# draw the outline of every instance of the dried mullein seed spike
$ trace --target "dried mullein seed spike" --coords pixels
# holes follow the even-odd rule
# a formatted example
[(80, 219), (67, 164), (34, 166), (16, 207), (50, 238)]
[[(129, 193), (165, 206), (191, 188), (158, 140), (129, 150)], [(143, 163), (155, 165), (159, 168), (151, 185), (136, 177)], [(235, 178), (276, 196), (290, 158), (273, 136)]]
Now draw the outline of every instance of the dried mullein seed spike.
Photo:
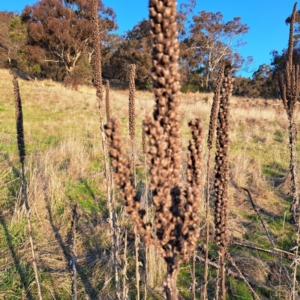
[(130, 68), (129, 91), (129, 108), (128, 112), (129, 116), (129, 133), (131, 140), (132, 159), (131, 161), (133, 177), (134, 182), (134, 186), (136, 186), (136, 176), (135, 155), (135, 79), (136, 65), (131, 63)]
[[(181, 259), (187, 259), (187, 254), (194, 246), (193, 239), (189, 237), (190, 228), (197, 226), (198, 219), (193, 217), (197, 211), (197, 202), (194, 202), (195, 207), (185, 206), (185, 200), (193, 197), (197, 192), (192, 189), (185, 189), (180, 182), (181, 180), (181, 166), (180, 119), (178, 109), (178, 95), (180, 87), (180, 75), (178, 69), (178, 43), (175, 17), (176, 13), (176, 1), (150, 1), (150, 23), (154, 34), (153, 55), (153, 64), (152, 75), (156, 104), (153, 115), (154, 119), (147, 118), (145, 121), (151, 147), (152, 147), (148, 152), (148, 159), (150, 167), (151, 180), (154, 196), (154, 202), (156, 209), (162, 211), (162, 213), (157, 213), (155, 218), (156, 226), (160, 229), (157, 236), (165, 248), (164, 257), (167, 263), (168, 275), (165, 284), (167, 298), (173, 293), (177, 294), (174, 280), (176, 280), (179, 262), (176, 258), (176, 253), (181, 254)], [(194, 184), (199, 183), (197, 176), (189, 176), (194, 182)], [(161, 13), (161, 9), (163, 18), (152, 17), (155, 10), (157, 15)], [(199, 153), (192, 152), (191, 159), (196, 157)], [(193, 143), (197, 143), (197, 139), (193, 138)], [(188, 214), (191, 218), (183, 218)], [(174, 230), (181, 227), (183, 230)], [(154, 146), (157, 150), (153, 150)]]
[(93, 25), (93, 45), (95, 53), (94, 58), (94, 83), (96, 87), (96, 94), (98, 101), (99, 109), (101, 109), (103, 97), (102, 77), (102, 73), (101, 60), (102, 59), (100, 45), (101, 45), (100, 40), (99, 20), (98, 15), (98, 7), (97, 0), (92, 0), (93, 4), (92, 5), (92, 13), (93, 17), (92, 21)]
[(32, 262), (36, 280), (38, 292), (39, 299), (41, 300), (43, 299), (41, 287), (38, 270), (34, 243), (32, 231), (32, 226), (30, 218), (30, 207), (28, 199), (27, 184), (25, 173), (25, 158), (26, 154), (25, 149), (24, 135), (23, 122), (23, 118), (22, 105), (17, 77), (18, 76), (14, 76), (13, 79), (14, 94), (16, 123), (18, 148), (20, 161), (22, 165), (21, 177), (22, 183), (22, 203), (24, 200), (28, 231), (29, 235), (29, 241), (31, 246)]
[(160, 249), (160, 247), (156, 244), (151, 235), (146, 231), (146, 225), (143, 221), (144, 214), (143, 210), (139, 210), (140, 200), (137, 196), (135, 188), (132, 183), (130, 179), (131, 176), (130, 165), (126, 159), (126, 153), (123, 142), (121, 140), (121, 129), (120, 124), (116, 119), (112, 118), (105, 127), (105, 131), (110, 147), (109, 152), (114, 170), (115, 173), (114, 178), (116, 183), (120, 189), (120, 195), (124, 198), (125, 202), (126, 211), (132, 216), (136, 226), (139, 232), (143, 237), (148, 245), (151, 243), (155, 245)]
[[(149, 4), (151, 33), (153, 40), (152, 56), (153, 60), (152, 76), (156, 104), (154, 108), (153, 117), (145, 117), (144, 128), (149, 140), (149, 147), (147, 155), (151, 178), (150, 183), (153, 196), (153, 202), (156, 213), (155, 218), (157, 240), (156, 245), (163, 256), (167, 265), (167, 274), (164, 286), (168, 300), (177, 298), (176, 280), (180, 263), (189, 259), (189, 252), (193, 251), (198, 235), (199, 224), (198, 209), (200, 179), (198, 170), (201, 159), (201, 152), (202, 130), (198, 119), (191, 124), (193, 135), (190, 151), (192, 160), (197, 161), (197, 170), (193, 169), (194, 174), (190, 176), (191, 180), (185, 187), (181, 181), (181, 152), (179, 104), (180, 76), (178, 68), (179, 48), (176, 25), (176, 0), (151, 0)], [(146, 244), (155, 242), (152, 237), (148, 227), (143, 221), (143, 216), (135, 189), (130, 180), (130, 170), (125, 158), (125, 152), (119, 138), (120, 130), (116, 122), (111, 120), (112, 124), (108, 124), (106, 133), (111, 146), (110, 151), (113, 165), (117, 173), (116, 176), (121, 196), (125, 198), (125, 206), (138, 228), (139, 232), (146, 234)], [(194, 167), (190, 163), (191, 170)]]
[(203, 131), (201, 121), (199, 118), (190, 121), (189, 126), (192, 134), (192, 138), (189, 142), (189, 146), (188, 147), (189, 153), (187, 171), (187, 175), (190, 180), (188, 180), (189, 186), (200, 186), (201, 184), (201, 180), (202, 158), (202, 145)]
[[(119, 261), (118, 257), (119, 249), (118, 245), (119, 235), (119, 230), (118, 221), (116, 217), (115, 203), (114, 198), (115, 198), (114, 189), (114, 181), (112, 172), (112, 168), (109, 162), (108, 158), (106, 138), (104, 130), (103, 103), (102, 69), (101, 64), (102, 59), (101, 56), (101, 44), (100, 34), (101, 30), (99, 24), (99, 12), (101, 1), (95, 0), (88, 1), (91, 5), (91, 15), (92, 37), (94, 56), (94, 84), (96, 88), (96, 93), (98, 104), (101, 135), (101, 139), (105, 178), (107, 206), (109, 212), (111, 245), (113, 266), (115, 282), (115, 299), (120, 299), (121, 291), (120, 293), (119, 266)], [(107, 118), (109, 121), (110, 115), (109, 107), (106, 106), (106, 112)], [(109, 89), (107, 89), (107, 100), (108, 100), (108, 95)], [(113, 128), (109, 129), (113, 132)], [(105, 102), (108, 106), (108, 101)], [(125, 272), (124, 276), (126, 276)]]
[(294, 117), (295, 113), (295, 107), (299, 93), (300, 87), (300, 83), (298, 79), (300, 77), (300, 73), (299, 66), (295, 66), (293, 62), (294, 42), (294, 25), (296, 14), (296, 9), (297, 3), (295, 3), (292, 14), (290, 22), (290, 26), (289, 43), (287, 59), (284, 72), (280, 73), (278, 78), (281, 98), (282, 98), (285, 110), (286, 110), (289, 121), (289, 131), (290, 153), (290, 164), (289, 169), (291, 176), (291, 189), (293, 196), (292, 203), (290, 209), (292, 212), (292, 216), (295, 223), (299, 223), (299, 213), (298, 213), (300, 205), (299, 199), (299, 195), (297, 179), (298, 175), (296, 169), (296, 150), (297, 128)]
[[(279, 73), (279, 84), (281, 97), (289, 120), (289, 135), (290, 157), (289, 172), (291, 176), (290, 186), (293, 198), (290, 210), (292, 213), (292, 218), (297, 227), (296, 253), (295, 254), (297, 258), (298, 252), (300, 237), (299, 231), (300, 229), (300, 213), (299, 215), (300, 206), (298, 182), (297, 161), (296, 156), (297, 126), (295, 120), (295, 106), (298, 99), (300, 87), (299, 77), (300, 77), (299, 65), (295, 66), (293, 61), (294, 51), (294, 26), (296, 15), (297, 1), (294, 5), (290, 21), (289, 45), (288, 48), (287, 59), (284, 72)], [(297, 298), (297, 287), (296, 278), (298, 263), (295, 262), (293, 272), (293, 283), (291, 287), (291, 299), (293, 300)], [(290, 176), (286, 176), (287, 179)]]
[(17, 131), (17, 138), (18, 148), (20, 161), (23, 165), (25, 158), (26, 155), (24, 138), (23, 121), (23, 118), (22, 105), (17, 77), (18, 76), (14, 76), (13, 79), (14, 94), (15, 106), (16, 127)]
[(134, 64), (130, 65), (130, 70), (129, 89), (129, 133), (132, 140), (135, 138), (135, 82), (136, 66), (137, 65)]
[(230, 91), (233, 80), (232, 80), (226, 76), (223, 83), (224, 92), (222, 91), (220, 102), (220, 108), (218, 113), (217, 128), (217, 138), (216, 142), (217, 146), (217, 150), (215, 160), (215, 180), (214, 184), (215, 188), (215, 232), (216, 236), (215, 239), (220, 251), (221, 278), (222, 288), (222, 293), (223, 299), (226, 299), (225, 274), (225, 253), (229, 240), (227, 225), (228, 215), (228, 192), (229, 170), (228, 156), (229, 154), (229, 138), (228, 134), (229, 130), (229, 97)]
[(224, 77), (224, 70), (225, 66), (226, 65), (222, 64), (219, 70), (218, 76), (216, 81), (216, 85), (214, 93), (213, 102), (211, 110), (210, 119), (209, 130), (207, 144), (208, 142), (208, 148), (211, 149), (213, 144), (214, 134), (216, 127), (216, 121), (219, 108), (220, 90), (221, 90), (223, 75)]

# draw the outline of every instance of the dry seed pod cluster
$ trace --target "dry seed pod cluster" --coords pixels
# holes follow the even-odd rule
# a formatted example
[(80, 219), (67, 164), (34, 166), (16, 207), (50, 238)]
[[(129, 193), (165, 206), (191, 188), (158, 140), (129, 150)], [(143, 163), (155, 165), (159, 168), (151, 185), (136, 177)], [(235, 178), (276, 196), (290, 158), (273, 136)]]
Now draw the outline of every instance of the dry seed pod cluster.
[(296, 14), (296, 10), (297, 2), (294, 5), (290, 23), (290, 29), (289, 40), (288, 55), (285, 68), (285, 73), (280, 75), (280, 85), (283, 102), (288, 114), (288, 117), (291, 118), (293, 114), (295, 103), (296, 103), (299, 91), (299, 65), (293, 65), (293, 61), (294, 39), (293, 37), (294, 33), (294, 25)]
[(14, 94), (15, 104), (15, 116), (16, 120), (17, 136), (18, 149), (19, 153), (20, 161), (23, 165), (26, 154), (24, 138), (23, 121), (22, 105), (21, 100), (18, 81), (16, 76), (14, 76), (13, 79)]
[(167, 299), (177, 299), (176, 279), (179, 265), (182, 261), (188, 260), (189, 254), (195, 247), (198, 238), (200, 221), (198, 215), (200, 198), (199, 191), (202, 148), (202, 128), (199, 119), (193, 120), (190, 124), (193, 137), (190, 143), (189, 179), (185, 187), (181, 180), (181, 156), (179, 102), (178, 96), (180, 88), (179, 81), (180, 77), (178, 69), (179, 47), (177, 39), (176, 10), (176, 0), (150, 0), (149, 8), (150, 16), (151, 33), (153, 40), (153, 49), (152, 53), (153, 61), (152, 76), (156, 103), (153, 114), (153, 118), (148, 116), (143, 123), (143, 128), (149, 139), (149, 145), (147, 155), (148, 164), (150, 168), (151, 186), (155, 211), (155, 225), (157, 241), (152, 236), (151, 223), (143, 223), (144, 210), (140, 209), (140, 199), (136, 197), (136, 192), (130, 180), (130, 169), (125, 157), (125, 151), (120, 139), (120, 129), (117, 121), (111, 120), (106, 127), (106, 131), (110, 144), (110, 154), (115, 173), (116, 183), (121, 189), (121, 195), (124, 199), (127, 210), (134, 220), (140, 233), (144, 237), (146, 244), (150, 242), (158, 248), (167, 263), (167, 276), (164, 284)]
[(288, 50), (288, 55), (287, 59), (284, 73), (279, 74), (279, 84), (281, 95), (283, 102), (289, 121), (289, 133), (290, 155), (290, 166), (289, 166), (291, 177), (291, 190), (293, 197), (292, 203), (290, 209), (292, 212), (293, 220), (296, 224), (299, 220), (299, 205), (300, 207), (299, 198), (298, 183), (296, 163), (296, 150), (297, 130), (297, 126), (294, 119), (295, 106), (297, 102), (298, 97), (300, 88), (300, 69), (299, 65), (293, 65), (294, 39), (294, 25), (296, 14), (296, 9), (297, 3), (295, 3), (290, 23), (289, 45)]
[(131, 177), (131, 173), (130, 166), (126, 158), (126, 154), (123, 143), (121, 137), (121, 130), (119, 122), (115, 119), (111, 119), (105, 127), (106, 136), (107, 136), (110, 147), (109, 152), (114, 170), (114, 178), (115, 182), (120, 189), (120, 195), (125, 201), (126, 210), (130, 214), (134, 221), (140, 232), (144, 232), (146, 226), (143, 222), (143, 218), (145, 214), (145, 210), (140, 209), (140, 201), (137, 197), (135, 188), (134, 188), (130, 179)]
[(176, 1), (171, 0), (165, 1), (151, 0), (149, 4), (150, 21), (153, 44), (152, 56), (153, 60), (152, 77), (156, 104), (153, 115), (155, 121), (159, 122), (158, 126), (163, 128), (163, 134), (168, 136), (167, 146), (168, 150), (163, 160), (170, 160), (168, 162), (172, 179), (171, 184), (180, 182), (180, 142), (179, 138), (180, 132), (180, 127), (178, 111), (179, 100), (178, 95), (180, 88), (180, 75), (178, 70), (179, 44), (177, 38), (176, 9)]
[[(153, 119), (147, 118), (145, 124), (145, 129), (149, 139), (148, 162), (150, 166), (151, 186), (153, 193), (153, 202), (156, 211), (155, 220), (158, 239), (164, 251), (163, 255), (167, 264), (167, 270), (168, 274), (165, 283), (165, 289), (167, 296), (177, 294), (175, 284), (180, 262), (189, 258), (189, 252), (193, 250), (197, 241), (200, 221), (198, 216), (199, 200), (199, 187), (193, 182), (188, 182), (185, 188), (181, 182), (181, 168), (180, 118), (178, 108), (179, 104), (180, 76), (178, 69), (179, 47), (177, 36), (176, 11), (176, 1), (172, 0), (161, 1), (151, 0), (149, 4), (151, 32), (153, 40), (153, 47), (152, 56), (153, 60), (152, 77), (156, 104), (153, 115)], [(199, 154), (201, 147), (198, 143), (201, 139), (201, 132), (198, 121), (192, 121), (193, 139), (191, 149), (191, 156)], [(198, 177), (198, 173), (190, 175), (194, 179)], [(178, 253), (181, 258), (178, 260)]]
[(189, 154), (188, 156), (187, 179), (187, 183), (185, 191), (184, 216), (184, 220), (182, 228), (182, 248), (180, 253), (184, 261), (187, 261), (189, 259), (189, 255), (195, 248), (199, 235), (199, 226), (200, 220), (198, 215), (199, 211), (200, 203), (200, 196), (201, 178), (203, 146), (203, 128), (200, 119), (196, 118), (196, 119), (190, 121), (189, 126), (192, 134), (192, 138), (189, 142), (188, 150)]
[(101, 59), (101, 55), (100, 42), (99, 44), (100, 39), (100, 35), (98, 23), (98, 5), (96, 2), (99, 0), (92, 0), (92, 12), (93, 20), (92, 18), (93, 26), (93, 45), (95, 53), (94, 58), (94, 84), (97, 88), (96, 95), (98, 100), (99, 108), (101, 107), (103, 98), (102, 81), (102, 76)]
[(166, 257), (174, 257), (173, 250), (180, 254), (181, 246), (179, 241), (181, 232), (175, 229), (176, 226), (181, 226), (177, 222), (182, 219), (182, 205), (183, 207), (182, 195), (180, 191), (181, 161), (180, 155), (181, 149), (180, 138), (180, 127), (178, 110), (179, 102), (178, 95), (180, 87), (179, 82), (180, 77), (178, 69), (179, 45), (177, 39), (176, 10), (176, 1), (167, 1), (151, 0), (149, 5), (151, 32), (153, 44), (152, 56), (153, 60), (152, 77), (156, 104), (153, 115), (154, 119), (147, 118), (145, 124), (145, 130), (149, 138), (148, 163), (150, 165), (151, 183), (151, 187), (153, 190), (153, 200), (156, 210), (156, 215), (155, 219), (158, 239), (166, 250)]
[(190, 121), (189, 124), (190, 129), (192, 134), (192, 138), (189, 142), (188, 150), (189, 152), (187, 170), (187, 181), (191, 187), (195, 185), (200, 187), (201, 183), (201, 179), (202, 159), (202, 151), (203, 151), (202, 147), (203, 131), (202, 124), (200, 119), (196, 118), (196, 119)]
[(210, 122), (209, 126), (208, 139), (207, 141), (209, 150), (210, 149), (212, 149), (213, 142), (215, 130), (216, 128), (216, 121), (219, 108), (220, 96), (220, 92), (222, 85), (224, 74), (224, 70), (225, 66), (226, 65), (222, 64), (219, 70), (216, 82), (216, 85), (213, 100), (210, 117)]
[(228, 232), (227, 227), (228, 209), (228, 192), (229, 170), (228, 160), (229, 148), (229, 137), (228, 133), (229, 119), (229, 99), (231, 95), (233, 87), (232, 88), (233, 78), (229, 77), (224, 77), (223, 85), (221, 92), (220, 106), (218, 115), (217, 126), (217, 150), (215, 160), (215, 179), (214, 183), (215, 195), (215, 225), (216, 241), (219, 247), (226, 247), (228, 243)]
[(109, 96), (110, 89), (110, 85), (109, 80), (106, 80), (106, 96), (105, 100), (106, 104), (106, 116), (108, 122), (110, 119), (110, 94)]
[(285, 109), (286, 109), (289, 119), (292, 119), (293, 117), (295, 105), (298, 97), (300, 85), (299, 81), (300, 77), (300, 72), (299, 65), (294, 65), (293, 63), (294, 37), (293, 39), (294, 31), (294, 25), (296, 14), (296, 9), (297, 3), (295, 3), (293, 9), (290, 25), (289, 44), (288, 51), (288, 55), (285, 68), (285, 72), (279, 75), (279, 84), (281, 95)]
[(129, 133), (132, 141), (135, 137), (135, 82), (136, 66), (135, 64), (131, 64), (130, 66), (130, 70), (129, 89)]

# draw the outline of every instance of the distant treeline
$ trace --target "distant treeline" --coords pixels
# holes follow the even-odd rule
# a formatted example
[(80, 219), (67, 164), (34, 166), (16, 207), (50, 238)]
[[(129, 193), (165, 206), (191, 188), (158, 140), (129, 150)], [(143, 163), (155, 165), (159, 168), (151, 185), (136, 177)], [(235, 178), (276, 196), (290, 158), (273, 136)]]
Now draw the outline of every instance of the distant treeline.
[[(75, 88), (79, 84), (93, 84), (93, 75), (92, 68), (94, 53), (92, 45), (91, 1), (85, 0), (40, 0), (31, 6), (26, 6), (20, 15), (5, 11), (0, 12), (0, 67), (13, 69), (23, 73), (32, 78), (50, 78)], [(252, 57), (243, 58), (237, 50), (245, 44), (242, 39), (249, 29), (248, 25), (242, 23), (240, 16), (224, 22), (222, 14), (203, 11), (194, 14), (195, 0), (186, 0), (179, 8), (178, 18), (180, 50), (180, 60), (182, 92), (212, 91), (220, 63), (222, 60), (230, 67), (233, 76), (250, 65)], [(120, 86), (127, 87), (129, 81), (128, 72), (130, 64), (136, 64), (136, 85), (138, 89), (152, 89), (151, 68), (151, 36), (149, 20), (144, 19), (123, 35), (113, 33), (118, 27), (114, 10), (106, 6), (99, 0), (99, 22), (101, 30), (101, 43), (103, 79), (111, 79)], [(273, 98), (278, 96), (277, 72), (283, 68), (283, 63), (286, 51), (281, 54), (273, 50), (270, 65), (265, 64), (261, 65), (251, 78), (237, 77), (234, 89), (234, 95), (253, 97)], [(298, 49), (296, 44), (294, 55), (298, 57)], [(187, 27), (187, 19), (192, 20)], [(158, 50), (160, 46), (158, 42), (156, 46)]]

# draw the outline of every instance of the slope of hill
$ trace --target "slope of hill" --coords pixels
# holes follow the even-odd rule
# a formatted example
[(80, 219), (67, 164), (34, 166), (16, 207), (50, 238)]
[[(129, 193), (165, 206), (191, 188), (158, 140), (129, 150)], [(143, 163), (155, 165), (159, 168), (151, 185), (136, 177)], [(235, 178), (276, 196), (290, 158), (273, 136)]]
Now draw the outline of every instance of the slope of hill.
[[(29, 188), (28, 193), (31, 209), (34, 236), (44, 299), (72, 299), (72, 270), (70, 263), (72, 256), (72, 220), (74, 205), (78, 203), (80, 215), (76, 228), (77, 260), (77, 287), (78, 299), (115, 299), (108, 210), (106, 204), (98, 110), (94, 88), (80, 87), (78, 91), (69, 90), (51, 81), (20, 81), (20, 90), (23, 103), (26, 150), (26, 172)], [(272, 254), (272, 245), (242, 186), (250, 191), (260, 215), (277, 248), (288, 252), (278, 252), (289, 271), (293, 257), (289, 251), (295, 244), (295, 228), (290, 222), (290, 206), (289, 183), (286, 177), (289, 161), (288, 124), (282, 103), (275, 100), (232, 98), (230, 132), (230, 207), (229, 228), (231, 235), (230, 252), (236, 264), (262, 299), (288, 299), (288, 284), (277, 256)], [(0, 70), (0, 240), (0, 299), (37, 299), (37, 295), (25, 217), (24, 208), (20, 200), (20, 166), (17, 152), (12, 79), (12, 75), (7, 70)], [(207, 130), (213, 94), (181, 94), (183, 160), (185, 164), (187, 145), (190, 135), (187, 124), (190, 119), (200, 116)], [(141, 142), (141, 124), (146, 113), (151, 113), (154, 102), (152, 93), (136, 91), (136, 98), (138, 177), (140, 192), (144, 193), (145, 189), (141, 182), (144, 178), (144, 159)], [(130, 222), (125, 214), (122, 200), (118, 198), (118, 216), (122, 234), (128, 229), (127, 277), (130, 299), (135, 299), (135, 266), (133, 244), (133, 233)], [(121, 120), (124, 140), (130, 154), (130, 140), (128, 132), (128, 91), (112, 90), (110, 94), (112, 116)], [(148, 299), (163, 299), (162, 286), (164, 271), (163, 263), (156, 252), (152, 251), (150, 264), (151, 282), (147, 282)], [(228, 268), (232, 271), (228, 276), (228, 293), (232, 295), (231, 299), (253, 299), (232, 265), (229, 261)], [(184, 299), (191, 299), (191, 265), (187, 264), (181, 266), (179, 278), (179, 291)], [(197, 297), (200, 297), (203, 282), (204, 232), (202, 228), (196, 259)], [(216, 277), (217, 250), (213, 240), (213, 231), (210, 246), (209, 300), (214, 297)], [(140, 245), (141, 285), (145, 283), (144, 246)], [(120, 262), (124, 266), (124, 236), (122, 235)], [(299, 123), (299, 108), (297, 107), (297, 123)], [(210, 200), (213, 206), (213, 190)], [(202, 206), (202, 214), (204, 223), (204, 210)], [(206, 178), (203, 171), (203, 183)]]

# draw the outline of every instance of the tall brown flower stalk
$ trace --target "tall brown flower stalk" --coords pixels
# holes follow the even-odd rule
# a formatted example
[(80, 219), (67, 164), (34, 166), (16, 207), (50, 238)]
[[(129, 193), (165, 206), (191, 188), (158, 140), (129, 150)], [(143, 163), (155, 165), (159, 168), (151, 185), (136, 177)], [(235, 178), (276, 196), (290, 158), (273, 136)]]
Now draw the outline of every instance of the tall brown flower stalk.
[(292, 203), (290, 209), (292, 214), (293, 220), (297, 225), (296, 255), (296, 259), (294, 263), (293, 285), (291, 293), (291, 299), (293, 300), (297, 298), (297, 283), (296, 276), (298, 264), (298, 252), (300, 237), (300, 218), (299, 213), (300, 207), (299, 196), (297, 167), (296, 164), (296, 150), (297, 130), (297, 126), (294, 118), (296, 101), (299, 95), (300, 85), (300, 69), (299, 65), (293, 65), (294, 39), (294, 24), (296, 15), (297, 1), (294, 5), (292, 15), (290, 21), (290, 25), (289, 42), (287, 59), (284, 72), (279, 75), (279, 86), (285, 110), (286, 110), (289, 122), (289, 133), (290, 155), (290, 164), (289, 168), (291, 177), (291, 189), (293, 197)]
[[(129, 133), (131, 140), (132, 162), (132, 170), (134, 181), (134, 185), (136, 188), (136, 171), (135, 138), (135, 83), (136, 67), (135, 63), (130, 65), (129, 88), (129, 107), (128, 111), (129, 117)], [(135, 226), (134, 230), (135, 236), (135, 249), (136, 271), (136, 286), (137, 292), (136, 299), (139, 300), (140, 298), (140, 288), (139, 284), (140, 280), (139, 265), (139, 257), (138, 253), (139, 249), (139, 235)]]
[(119, 264), (118, 259), (119, 255), (118, 251), (119, 239), (119, 231), (117, 221), (117, 217), (116, 212), (114, 208), (114, 198), (113, 185), (114, 183), (111, 168), (108, 161), (107, 149), (106, 142), (106, 138), (104, 130), (103, 107), (103, 88), (102, 84), (101, 49), (101, 44), (99, 22), (98, 8), (99, 4), (99, 0), (92, 0), (92, 8), (93, 40), (93, 46), (95, 54), (94, 63), (94, 80), (96, 88), (96, 94), (98, 102), (99, 114), (101, 136), (102, 148), (104, 159), (104, 163), (105, 169), (107, 202), (110, 218), (111, 234), (111, 238), (113, 258), (113, 268), (115, 277), (116, 293), (116, 299), (121, 299), (121, 291), (119, 275)]
[(222, 299), (226, 300), (225, 270), (225, 255), (229, 239), (228, 232), (227, 223), (229, 207), (228, 206), (228, 193), (229, 171), (229, 165), (228, 161), (229, 151), (229, 99), (232, 92), (232, 84), (233, 80), (230, 76), (226, 76), (223, 81), (223, 85), (221, 91), (220, 106), (217, 121), (217, 136), (216, 140), (217, 150), (215, 158), (215, 178), (214, 182), (215, 200), (215, 235), (216, 242), (219, 248), (220, 263), (221, 285)]
[(135, 162), (135, 81), (136, 67), (135, 63), (130, 65), (129, 94), (129, 107), (128, 111), (129, 119), (129, 134), (131, 139), (132, 157), (132, 172), (134, 176), (134, 184), (136, 187), (136, 172), (135, 167), (136, 169)]
[[(132, 218), (138, 230), (145, 241), (146, 245), (153, 244), (159, 249), (167, 265), (167, 273), (164, 285), (167, 300), (179, 299), (176, 284), (176, 280), (181, 262), (189, 260), (190, 254), (195, 248), (199, 233), (200, 220), (198, 215), (200, 202), (200, 191), (197, 182), (199, 176), (198, 169), (202, 165), (197, 162), (197, 171), (185, 185), (181, 181), (181, 156), (179, 103), (180, 77), (178, 69), (179, 45), (177, 38), (176, 11), (176, 0), (151, 0), (149, 4), (151, 32), (153, 40), (153, 49), (152, 54), (153, 60), (152, 77), (156, 103), (153, 114), (153, 118), (147, 117), (145, 121), (145, 130), (149, 138), (148, 162), (150, 169), (150, 187), (153, 192), (153, 203), (155, 210), (155, 217), (156, 239), (152, 233), (152, 223), (144, 222), (145, 210), (141, 208), (141, 199), (137, 196), (135, 187), (130, 180), (130, 166), (125, 157), (125, 149), (121, 139), (119, 122), (113, 119), (106, 125), (106, 133), (110, 143), (110, 154), (115, 173), (115, 180), (120, 189), (120, 195), (125, 201), (126, 210)], [(194, 147), (198, 147), (199, 124), (196, 130), (192, 127), (193, 140), (196, 142)], [(200, 150), (193, 148), (190, 154), (192, 160), (197, 161)], [(193, 158), (197, 152), (197, 158)], [(199, 121), (194, 121), (196, 125)]]
[(22, 189), (22, 193), (23, 201), (25, 205), (25, 209), (30, 243), (33, 262), (33, 267), (35, 275), (37, 286), (39, 299), (41, 300), (43, 299), (42, 295), (41, 286), (39, 278), (36, 255), (34, 248), (34, 243), (33, 239), (32, 226), (30, 217), (31, 213), (30, 207), (27, 194), (27, 183), (25, 175), (25, 160), (26, 154), (24, 137), (23, 120), (22, 104), (20, 94), (18, 81), (16, 76), (14, 76), (13, 81), (14, 92), (15, 108), (16, 125), (17, 133), (17, 141), (20, 161), (22, 169), (21, 174)]
[(127, 256), (127, 248), (128, 240), (127, 229), (125, 229), (124, 240), (124, 247), (123, 262), (122, 279), (122, 285), (123, 283), (122, 289), (123, 287), (122, 294), (122, 300), (128, 300), (128, 293), (127, 276), (127, 269), (128, 265)]
[[(203, 134), (202, 125), (200, 119), (195, 119), (189, 122), (189, 126), (192, 133), (193, 138), (189, 141), (188, 152), (187, 175), (187, 181), (190, 185), (194, 186), (198, 186), (200, 191), (201, 185), (201, 180), (202, 158), (202, 144)], [(192, 265), (193, 263), (192, 272), (192, 294), (193, 300), (197, 299), (196, 298), (196, 259), (196, 247), (193, 253), (193, 258)]]
[(110, 119), (110, 85), (109, 80), (106, 80), (106, 95), (105, 99), (106, 109), (106, 117), (107, 123)]
[(205, 203), (206, 217), (206, 238), (205, 257), (204, 278), (203, 299), (206, 300), (207, 298), (208, 271), (208, 264), (209, 242), (209, 215), (210, 207), (209, 203), (210, 193), (210, 167), (211, 153), (216, 127), (216, 123), (219, 110), (220, 94), (221, 89), (224, 75), (224, 69), (225, 65), (223, 63), (220, 67), (216, 83), (211, 111), (209, 129), (207, 143), (208, 149), (208, 153), (206, 173), (206, 199)]
[[(148, 182), (148, 173), (147, 158), (146, 153), (147, 155), (147, 141), (144, 120), (142, 123), (142, 151), (144, 155), (144, 177), (145, 183), (144, 181), (145, 187), (144, 199), (145, 201), (145, 217), (147, 222), (149, 218), (149, 212), (148, 201), (149, 203), (148, 195), (149, 191)], [(149, 271), (152, 272), (149, 269), (149, 262), (148, 260), (150, 256), (149, 253), (150, 249), (146, 246), (145, 253), (145, 277), (144, 294), (144, 298), (147, 299), (147, 295), (148, 273)]]
[(76, 266), (77, 262), (76, 239), (76, 230), (77, 224), (79, 217), (79, 210), (78, 203), (76, 203), (73, 209), (72, 228), (72, 284), (73, 296), (73, 300), (77, 300), (77, 273)]
[(295, 20), (297, 3), (295, 3), (292, 14), (290, 22), (290, 26), (289, 43), (287, 59), (285, 67), (285, 71), (279, 75), (279, 84), (281, 95), (283, 102), (285, 110), (286, 110), (289, 122), (289, 132), (290, 154), (290, 164), (289, 168), (291, 177), (291, 187), (293, 198), (291, 206), (291, 210), (293, 218), (295, 223), (298, 223), (299, 197), (299, 192), (297, 184), (296, 159), (296, 149), (297, 127), (295, 123), (294, 117), (295, 107), (299, 93), (299, 83), (300, 76), (299, 69), (299, 65), (294, 65), (293, 62), (294, 40), (294, 24)]

